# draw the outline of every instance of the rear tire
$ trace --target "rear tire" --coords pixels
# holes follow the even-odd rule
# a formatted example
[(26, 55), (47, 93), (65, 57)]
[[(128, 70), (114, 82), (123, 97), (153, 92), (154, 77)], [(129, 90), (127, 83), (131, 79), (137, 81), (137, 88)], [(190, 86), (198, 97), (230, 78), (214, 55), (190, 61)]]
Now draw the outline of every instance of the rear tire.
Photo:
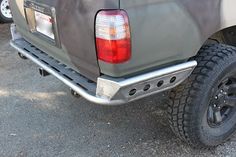
[[(190, 77), (183, 83), (176, 88), (172, 90), (170, 96), (171, 100), (168, 106), (168, 111), (169, 123), (174, 133), (183, 140), (195, 147), (202, 148), (212, 148), (228, 140), (234, 133), (236, 129), (236, 67), (236, 48), (234, 47), (221, 44), (205, 45), (194, 59), (199, 63)], [(229, 98), (234, 101), (229, 102)]]
[(8, 23), (12, 22), (12, 16), (8, 0), (0, 0), (0, 23)]

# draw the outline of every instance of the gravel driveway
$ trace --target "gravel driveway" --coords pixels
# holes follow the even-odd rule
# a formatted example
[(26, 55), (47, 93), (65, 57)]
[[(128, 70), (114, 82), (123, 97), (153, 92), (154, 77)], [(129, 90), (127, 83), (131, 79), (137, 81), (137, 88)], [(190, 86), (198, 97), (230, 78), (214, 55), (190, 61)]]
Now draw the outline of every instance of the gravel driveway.
[(167, 156), (196, 156), (203, 157), (228, 156), (236, 157), (236, 137), (230, 141), (214, 150), (209, 151), (207, 150), (201, 151), (192, 149), (174, 136), (167, 124), (167, 118), (164, 111), (163, 98), (163, 94), (156, 95), (154, 100), (149, 98), (123, 106), (113, 107), (109, 107), (99, 106), (91, 103), (82, 98), (75, 98), (71, 96), (68, 88), (52, 76), (45, 78), (40, 77), (38, 73), (38, 67), (29, 60), (23, 61), (15, 54), (17, 54), (9, 45), (10, 33), (9, 35), (8, 25), (0, 25), (0, 126), (0, 157), (52, 157), (56, 156), (61, 157), (123, 157), (129, 157), (133, 156), (138, 157)]

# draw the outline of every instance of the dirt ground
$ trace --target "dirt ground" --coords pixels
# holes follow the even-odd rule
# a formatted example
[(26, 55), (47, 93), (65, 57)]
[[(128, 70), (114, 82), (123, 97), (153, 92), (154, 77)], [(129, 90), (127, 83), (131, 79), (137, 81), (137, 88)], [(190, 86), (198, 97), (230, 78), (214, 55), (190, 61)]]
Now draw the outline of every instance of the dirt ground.
[(156, 95), (154, 100), (149, 98), (122, 106), (112, 107), (106, 107), (93, 104), (82, 98), (77, 99), (70, 95), (69, 89), (63, 84), (52, 76), (45, 78), (40, 77), (38, 73), (38, 67), (29, 60), (21, 60), (17, 55), (16, 51), (9, 46), (10, 35), (8, 25), (0, 25), (0, 126), (0, 156), (5, 157), (107, 157), (147, 157), (162, 156), (167, 157), (176, 156), (189, 157), (187, 156), (206, 157), (228, 157), (236, 157), (236, 137), (230, 141), (214, 150), (209, 151), (194, 150), (174, 136), (167, 124), (167, 118), (164, 111), (163, 99), (165, 98), (162, 94)]

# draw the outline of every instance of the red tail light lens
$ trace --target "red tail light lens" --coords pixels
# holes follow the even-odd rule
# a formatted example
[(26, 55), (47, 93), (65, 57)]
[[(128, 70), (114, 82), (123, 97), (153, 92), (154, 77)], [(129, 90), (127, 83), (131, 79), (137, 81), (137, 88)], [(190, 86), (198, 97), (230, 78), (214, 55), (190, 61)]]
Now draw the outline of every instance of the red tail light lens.
[(126, 12), (122, 10), (115, 10), (111, 11), (101, 11), (97, 14), (96, 21), (96, 43), (98, 56), (99, 60), (101, 60), (105, 62), (116, 64), (121, 63), (128, 61), (131, 57), (131, 41), (129, 24), (128, 17)]

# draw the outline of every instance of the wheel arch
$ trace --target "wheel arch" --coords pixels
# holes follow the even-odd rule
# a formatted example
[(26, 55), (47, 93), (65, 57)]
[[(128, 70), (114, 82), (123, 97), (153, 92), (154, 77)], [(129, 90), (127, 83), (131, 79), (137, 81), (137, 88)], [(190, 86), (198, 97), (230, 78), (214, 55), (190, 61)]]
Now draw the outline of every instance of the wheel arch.
[[(203, 46), (209, 43), (215, 42), (222, 43), (234, 46), (236, 46), (236, 15), (235, 17), (236, 11), (235, 7), (236, 5), (236, 1), (234, 0), (221, 0), (218, 5), (219, 5), (220, 13), (219, 11), (218, 16), (216, 20), (219, 22), (218, 26), (212, 26), (211, 29), (207, 29), (209, 30), (200, 36), (202, 36), (201, 41), (195, 53), (195, 56), (201, 48)], [(213, 23), (211, 22), (213, 21), (205, 21), (206, 23), (206, 25), (208, 25), (207, 22)], [(220, 19), (220, 20), (217, 19), (221, 18)]]

